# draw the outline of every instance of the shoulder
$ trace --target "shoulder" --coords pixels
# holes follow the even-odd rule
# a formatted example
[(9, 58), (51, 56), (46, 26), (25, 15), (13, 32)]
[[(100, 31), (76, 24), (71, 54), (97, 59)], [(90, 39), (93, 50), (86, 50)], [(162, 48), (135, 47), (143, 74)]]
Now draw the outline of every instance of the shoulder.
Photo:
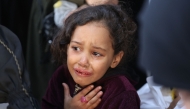
[(106, 79), (105, 84), (104, 82), (105, 87), (110, 88), (115, 88), (122, 91), (135, 91), (136, 92), (135, 88), (134, 87), (130, 82), (126, 76), (122, 75), (117, 75), (110, 77)]
[(2, 25), (0, 25), (0, 40), (11, 49), (14, 51), (19, 49), (19, 53), (20, 51), (22, 54), (22, 49), (21, 44), (19, 39), (16, 35), (16, 34), (11, 31), (11, 30), (6, 27)]
[(62, 85), (61, 85), (65, 77), (66, 78), (65, 76), (66, 74), (66, 68), (62, 65), (60, 66), (59, 66), (53, 74), (49, 82), (49, 86), (48, 84), (49, 87), (54, 87), (54, 89), (57, 85), (62, 88)]
[(66, 82), (67, 78), (69, 78), (67, 67), (66, 67), (62, 65), (60, 66), (59, 66), (53, 74), (49, 82), (49, 87), (54, 87), (55, 89), (55, 87), (63, 89), (62, 88), (62, 83), (65, 82)]
[(65, 82), (66, 79), (64, 78), (68, 78), (64, 75), (68, 74), (67, 72), (67, 68), (62, 65), (63, 66), (58, 67), (54, 73), (53, 74), (50, 80), (45, 94), (42, 100), (42, 109), (47, 109), (58, 108), (56, 107), (62, 108), (63, 106), (63, 102), (64, 94), (63, 96), (64, 91), (63, 88), (62, 83)]
[(68, 73), (66, 72), (69, 72), (66, 66), (62, 65), (58, 67), (54, 73), (53, 72), (52, 78), (58, 78), (67, 76)]
[(112, 102), (110, 105), (109, 103), (109, 107), (117, 107), (119, 109), (140, 109), (140, 100), (138, 94), (137, 95), (136, 91), (125, 91), (117, 95), (110, 100), (110, 102)]
[(109, 79), (106, 79), (103, 84), (103, 89), (104, 95), (103, 93), (101, 104), (99, 105), (100, 109), (140, 109), (140, 100), (138, 95), (137, 92), (133, 86), (125, 76), (121, 75), (119, 75), (115, 76), (109, 77)]
[[(127, 96), (138, 96), (136, 89), (134, 87), (127, 78), (126, 76), (122, 75), (116, 75), (118, 76), (114, 76), (108, 79), (107, 82), (103, 85), (105, 85), (104, 87), (106, 92), (111, 93), (109, 94), (113, 96), (110, 96), (114, 98), (116, 97), (121, 98), (125, 98)], [(111, 94), (112, 92), (113, 94), (113, 95)]]

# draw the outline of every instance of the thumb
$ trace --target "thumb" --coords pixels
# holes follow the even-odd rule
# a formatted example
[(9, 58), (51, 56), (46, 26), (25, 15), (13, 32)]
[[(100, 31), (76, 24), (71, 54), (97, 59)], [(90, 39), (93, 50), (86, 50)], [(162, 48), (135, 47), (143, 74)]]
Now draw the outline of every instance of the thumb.
[(67, 84), (66, 83), (62, 83), (62, 84), (64, 88), (64, 96), (65, 98), (63, 99), (68, 100), (70, 97), (71, 99), (69, 88)]

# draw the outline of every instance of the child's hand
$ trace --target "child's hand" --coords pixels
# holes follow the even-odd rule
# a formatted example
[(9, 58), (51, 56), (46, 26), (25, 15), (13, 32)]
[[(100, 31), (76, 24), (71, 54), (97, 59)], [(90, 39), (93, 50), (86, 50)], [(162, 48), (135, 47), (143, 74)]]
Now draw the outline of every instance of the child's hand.
[[(100, 92), (101, 88), (100, 86), (96, 87), (93, 91), (92, 88), (93, 90), (93, 86), (91, 85), (87, 87), (81, 91), (76, 95), (72, 98), (70, 95), (69, 88), (67, 84), (64, 83), (62, 84), (64, 88), (64, 97), (65, 95), (64, 102), (64, 109), (95, 109), (93, 108), (97, 107), (101, 100), (100, 97), (101, 97), (103, 93), (101, 90)], [(87, 102), (82, 102), (81, 98), (84, 97), (85, 97), (86, 101)]]

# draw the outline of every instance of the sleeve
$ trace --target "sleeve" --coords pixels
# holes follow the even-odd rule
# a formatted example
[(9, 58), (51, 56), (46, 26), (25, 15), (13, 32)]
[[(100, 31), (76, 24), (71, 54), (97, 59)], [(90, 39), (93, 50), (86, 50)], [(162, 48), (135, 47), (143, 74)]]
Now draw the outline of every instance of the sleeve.
[(140, 100), (137, 94), (137, 92), (133, 91), (126, 91), (128, 92), (124, 92), (120, 94), (114, 98), (113, 98), (109, 101), (112, 103), (109, 103), (109, 107), (106, 109), (140, 109)]
[(57, 68), (59, 69), (55, 72), (54, 73), (52, 77), (49, 82), (46, 92), (43, 98), (42, 99), (42, 109), (61, 109), (63, 108), (64, 92), (62, 84), (64, 78), (60, 78), (64, 76), (63, 74), (63, 70), (62, 73), (60, 68)]

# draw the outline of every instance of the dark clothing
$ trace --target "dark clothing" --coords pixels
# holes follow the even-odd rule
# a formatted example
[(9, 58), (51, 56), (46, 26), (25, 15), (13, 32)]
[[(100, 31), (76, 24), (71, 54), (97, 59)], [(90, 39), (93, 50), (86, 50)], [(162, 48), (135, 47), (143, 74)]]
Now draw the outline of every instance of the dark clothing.
[(20, 42), (18, 38), (15, 34), (5, 27), (0, 25), (0, 72), (0, 103), (9, 103), (8, 109), (39, 109), (39, 106), (37, 102), (34, 97), (33, 98), (31, 92), (30, 87), (30, 83), (29, 74), (26, 68), (25, 63), (22, 52), (22, 48)]
[(0, 24), (3, 25), (9, 29), (14, 33), (16, 34), (20, 41), (23, 49), (24, 57), (25, 55), (26, 51), (26, 47), (27, 41), (26, 43), (27, 38), (27, 34), (28, 28), (29, 17), (31, 6), (32, 0), (0, 0)]
[(55, 69), (55, 65), (54, 67), (52, 63), (40, 63), (41, 58), (44, 57), (45, 45), (46, 44), (44, 40), (43, 42), (43, 38), (40, 33), (41, 31), (43, 18), (48, 14), (52, 12), (53, 10), (53, 4), (58, 0), (33, 0), (30, 15), (28, 31), (27, 42), (27, 48), (26, 59), (28, 71), (30, 72), (31, 88), (34, 95), (40, 102), (47, 86), (49, 79)]
[(151, 0), (150, 5), (144, 9), (144, 10), (141, 14), (140, 43), (140, 66), (149, 71), (154, 77), (155, 82), (166, 86), (179, 88), (186, 89), (190, 90), (190, 33), (190, 0), (179, 1), (181, 0)]
[[(129, 17), (133, 17), (132, 18), (136, 23), (138, 28), (139, 24), (138, 17), (137, 17), (141, 9), (141, 8), (145, 2), (145, 1), (149, 1), (147, 0), (119, 0), (119, 5), (121, 5), (127, 14), (131, 16)], [(139, 68), (138, 65), (138, 59), (137, 57), (139, 56), (135, 56), (135, 58), (129, 65), (134, 69), (136, 73), (139, 77), (138, 83), (134, 86), (137, 90), (143, 86), (146, 82), (147, 75), (146, 75), (145, 71)], [(136, 41), (137, 39), (138, 41), (139, 35), (139, 29), (137, 29)], [(139, 45), (139, 42), (136, 43)]]
[[(133, 86), (126, 77), (122, 74), (119, 74), (111, 73), (116, 71), (111, 71), (113, 72), (108, 72), (112, 75), (107, 75), (98, 81), (93, 84), (96, 86), (102, 86), (102, 90), (104, 93), (101, 99), (102, 99), (101, 102), (96, 109), (140, 109), (140, 101), (136, 91)], [(68, 84), (68, 85), (70, 89), (70, 93), (73, 94), (74, 92), (74, 87), (76, 83), (75, 83), (66, 67), (60, 66), (57, 70), (53, 75), (49, 83), (49, 86), (45, 95), (43, 98), (42, 105), (42, 109), (63, 109), (64, 97), (64, 90), (62, 84), (63, 82)]]
[[(56, 69), (57, 65), (56, 67), (51, 61), (50, 63), (51, 56), (50, 52), (46, 52), (50, 50), (48, 50), (47, 42), (45, 38), (41, 33), (42, 33), (43, 21), (46, 16), (52, 12), (53, 12), (53, 4), (57, 2), (59, 0), (33, 0), (30, 15), (28, 30), (27, 43), (27, 50), (26, 57), (27, 67), (30, 73), (31, 84), (31, 88), (35, 97), (40, 101), (41, 101), (43, 95), (44, 95), (46, 87), (47, 87), (49, 79), (51, 78), (51, 76)], [(68, 0), (71, 1), (80, 5), (85, 1), (82, 0)]]

